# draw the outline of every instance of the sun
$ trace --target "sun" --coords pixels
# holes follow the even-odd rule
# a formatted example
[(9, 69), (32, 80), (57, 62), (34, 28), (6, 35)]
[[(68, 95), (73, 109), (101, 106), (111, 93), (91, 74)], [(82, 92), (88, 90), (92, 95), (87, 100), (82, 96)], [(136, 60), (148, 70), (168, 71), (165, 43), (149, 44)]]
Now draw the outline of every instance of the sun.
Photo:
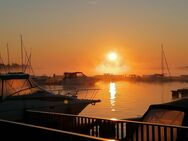
[(122, 56), (121, 55), (118, 51), (118, 53), (114, 51), (109, 51), (111, 52), (106, 53), (104, 57), (105, 57), (103, 61), (102, 59), (101, 62), (96, 68), (97, 71), (101, 73), (114, 74), (122, 74), (128, 72), (129, 68), (127, 65), (125, 58)]
[(107, 59), (111, 61), (113, 61), (117, 60), (118, 55), (116, 54), (118, 53), (112, 52), (111, 52), (107, 54)]

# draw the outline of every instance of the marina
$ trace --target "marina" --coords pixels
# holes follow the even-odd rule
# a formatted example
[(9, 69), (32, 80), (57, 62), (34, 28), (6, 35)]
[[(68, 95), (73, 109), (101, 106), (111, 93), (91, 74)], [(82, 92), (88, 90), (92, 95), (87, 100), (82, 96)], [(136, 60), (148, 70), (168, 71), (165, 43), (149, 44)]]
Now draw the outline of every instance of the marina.
[[(163, 81), (164, 77), (160, 75), (151, 76), (147, 77), (147, 81), (115, 80), (111, 79), (96, 79), (87, 77), (81, 72), (65, 73), (64, 80), (54, 75), (53, 78), (47, 77), (47, 82), (54, 82), (52, 83), (45, 83), (46, 79), (30, 76), (29, 74), (22, 72), (5, 72), (0, 74), (1, 90), (0, 117), (0, 124), (5, 133), (9, 127), (10, 128), (20, 131), (25, 131), (34, 133), (31, 139), (40, 139), (71, 140), (109, 140), (142, 141), (171, 141), (188, 140), (186, 135), (188, 131), (187, 124), (187, 117), (186, 117), (188, 109), (186, 105), (188, 103), (187, 99), (180, 99), (187, 97), (187, 89), (183, 88), (188, 84), (186, 83), (170, 81)], [(44, 136), (45, 132), (49, 134), (48, 136)], [(14, 139), (19, 137), (15, 134)], [(143, 98), (141, 97), (147, 97), (147, 100)], [(175, 88), (178, 90), (171, 90)]]
[[(146, 111), (154, 103), (163, 103), (173, 101), (174, 97), (170, 93), (169, 89), (176, 87), (185, 87), (187, 83), (172, 83), (156, 84), (124, 82), (112, 82), (108, 83), (102, 82), (96, 83), (95, 89), (90, 90), (99, 90), (100, 92), (95, 95), (95, 99), (99, 99), (102, 101), (94, 105), (89, 105), (82, 110), (79, 115), (68, 115), (66, 111), (59, 111), (50, 108), (45, 110), (37, 107), (33, 107), (36, 104), (32, 102), (33, 106), (23, 109), (24, 113), (22, 113), (22, 119), (14, 119), (11, 114), (12, 119), (8, 118), (5, 114), (1, 112), (1, 118), (5, 119), (1, 122), (2, 128), (7, 127), (16, 126), (12, 129), (19, 129), (19, 131), (26, 130), (31, 131), (37, 134), (41, 132), (43, 133), (48, 132), (53, 139), (61, 139), (72, 140), (69, 138), (78, 138), (84, 140), (110, 140), (108, 139), (132, 141), (133, 140), (138, 141), (153, 140), (172, 141), (175, 139), (185, 139), (184, 135), (188, 132), (186, 125), (181, 124), (178, 121), (177, 116), (172, 113), (172, 117), (174, 115), (177, 119), (172, 119), (165, 120), (165, 113), (161, 120), (157, 117), (161, 114), (152, 114)], [(20, 73), (11, 73), (6, 75), (2, 75), (2, 84), (8, 80), (14, 79), (12, 80), (21, 79), (19, 80), (29, 79), (28, 75)], [(87, 96), (83, 92), (88, 89), (82, 87), (83, 91), (77, 91), (76, 98), (81, 99)], [(151, 97), (148, 102), (145, 100), (141, 102), (138, 94), (142, 95), (150, 93), (151, 90), (151, 94), (147, 98)], [(18, 90), (14, 93), (23, 96), (24, 94), (22, 90)], [(128, 91), (132, 96), (128, 95), (129, 101), (126, 105), (126, 95)], [(2, 93), (2, 100), (8, 100), (6, 95)], [(39, 138), (44, 139), (48, 139), (41, 134)], [(6, 121), (7, 119), (20, 122), (12, 122)], [(131, 103), (131, 96), (136, 101)], [(159, 105), (155, 107), (161, 108), (166, 106)], [(89, 95), (94, 98), (92, 93), (86, 93)], [(49, 100), (55, 99), (52, 96)], [(186, 101), (181, 105), (184, 106)], [(182, 132), (178, 133), (181, 128)], [(177, 89), (178, 93), (181, 89)], [(52, 87), (57, 87), (57, 84)], [(155, 92), (155, 89), (160, 90)], [(186, 109), (184, 108), (177, 108), (178, 109)], [(13, 87), (13, 80), (11, 86)], [(52, 104), (45, 104), (49, 106)], [(174, 99), (178, 101), (178, 98)], [(41, 97), (38, 99), (42, 100)], [(107, 103), (111, 105), (106, 105)], [(76, 106), (71, 108), (76, 108)], [(145, 114), (148, 113), (148, 116)]]
[(188, 141), (188, 64), (187, 60), (188, 44), (188, 20), (187, 16), (188, 10), (188, 1), (184, 0), (160, 0), (156, 1), (142, 0), (61, 0), (54, 1), (50, 0), (31, 1), (17, 0), (12, 1), (8, 0), (0, 0), (0, 93), (0, 118), (1, 140), (48, 141)]

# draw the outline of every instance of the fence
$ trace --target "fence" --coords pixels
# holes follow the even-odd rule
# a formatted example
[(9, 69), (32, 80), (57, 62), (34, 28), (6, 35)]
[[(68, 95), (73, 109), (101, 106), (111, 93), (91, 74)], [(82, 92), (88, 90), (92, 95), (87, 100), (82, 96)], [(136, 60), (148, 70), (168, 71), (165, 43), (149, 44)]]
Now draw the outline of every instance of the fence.
[(107, 139), (89, 136), (76, 133), (69, 132), (55, 129), (38, 126), (27, 124), (16, 122), (11, 121), (3, 120), (0, 119), (1, 135), (1, 139), (6, 140), (16, 140), (23, 141), (21, 140), (33, 141), (37, 140), (46, 141), (53, 141), (51, 140), (60, 141), (108, 141)]
[(26, 112), (26, 122), (29, 123), (42, 126), (49, 127), (72, 132), (80, 133), (93, 136), (98, 137), (113, 139), (119, 140), (134, 141), (183, 141), (188, 140), (188, 127), (182, 126), (178, 126), (159, 124), (144, 122), (125, 120), (116, 120), (100, 118), (87, 117), (74, 115), (63, 114), (57, 113), (46, 112), (32, 111), (30, 110)]

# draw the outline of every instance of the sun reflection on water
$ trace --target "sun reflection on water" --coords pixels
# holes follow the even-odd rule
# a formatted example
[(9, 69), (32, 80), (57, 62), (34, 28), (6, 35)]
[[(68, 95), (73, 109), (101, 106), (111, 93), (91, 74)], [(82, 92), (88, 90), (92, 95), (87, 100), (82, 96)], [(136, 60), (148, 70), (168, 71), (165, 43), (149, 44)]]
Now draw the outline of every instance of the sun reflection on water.
[(109, 86), (110, 100), (111, 107), (111, 111), (117, 111), (115, 109), (116, 95), (116, 84), (113, 82), (111, 82)]

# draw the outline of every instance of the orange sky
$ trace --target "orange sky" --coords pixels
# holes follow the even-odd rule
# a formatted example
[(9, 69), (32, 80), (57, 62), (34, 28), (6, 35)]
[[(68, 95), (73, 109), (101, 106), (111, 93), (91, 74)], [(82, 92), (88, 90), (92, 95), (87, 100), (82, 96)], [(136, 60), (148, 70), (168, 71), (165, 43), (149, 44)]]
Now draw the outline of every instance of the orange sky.
[[(12, 62), (20, 62), (20, 44), (19, 33), (23, 34), (24, 45), (28, 50), (32, 49), (32, 64), (36, 74), (63, 74), (64, 71), (82, 71), (88, 75), (101, 74), (107, 71), (98, 68), (102, 65), (104, 65), (107, 53), (115, 50), (121, 59), (118, 65), (111, 64), (111, 68), (119, 67), (120, 71), (117, 73), (136, 73), (140, 74), (151, 73), (160, 73), (160, 63), (161, 43), (163, 43), (169, 65), (173, 74), (187, 73), (177, 68), (188, 66), (187, 60), (188, 44), (188, 20), (187, 16), (188, 10), (186, 6), (188, 1), (180, 0), (181, 1), (169, 0), (165, 1), (161, 0), (153, 2), (146, 0), (141, 1), (137, 0), (132, 1), (112, 0), (90, 0), (76, 1), (72, 0), (58, 1), (43, 0), (39, 1), (26, 1), (20, 0), (16, 1), (0, 1), (0, 15), (1, 21), (0, 25), (1, 33), (0, 31), (1, 51), (2, 56), (6, 61), (6, 43), (9, 42), (10, 54)], [(115, 74), (118, 72), (110, 72)]]

